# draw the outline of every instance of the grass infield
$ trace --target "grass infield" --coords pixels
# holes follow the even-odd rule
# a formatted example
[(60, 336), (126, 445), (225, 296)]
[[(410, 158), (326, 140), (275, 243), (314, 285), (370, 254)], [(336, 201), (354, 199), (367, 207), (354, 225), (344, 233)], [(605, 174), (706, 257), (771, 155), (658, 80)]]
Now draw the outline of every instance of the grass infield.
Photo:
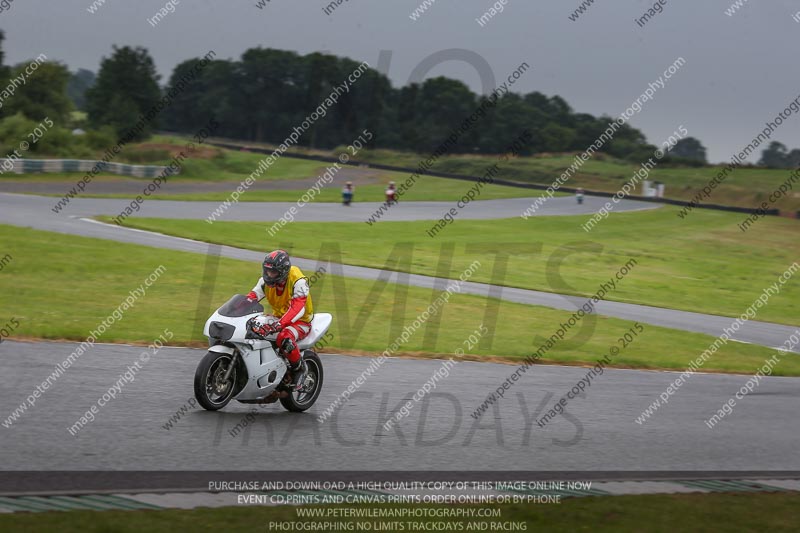
[[(0, 225), (0, 241), (13, 258), (0, 273), (0, 324), (17, 320), (10, 338), (83, 340), (162, 264), (166, 268), (158, 280), (100, 338), (99, 342), (151, 343), (167, 327), (175, 333), (171, 345), (207, 346), (201, 326), (212, 311), (235, 293), (247, 293), (260, 275), (260, 264), (221, 258), (215, 276), (202, 255)], [(482, 360), (522, 361), (568, 320), (572, 313), (455, 293), (441, 309), (441, 323), (434, 317), (421, 326), (397, 352), (401, 355), (428, 357), (451, 357), (457, 348), (464, 349), (468, 358)], [(333, 313), (333, 339), (324, 351), (374, 355), (384, 351), (440, 294), (427, 289), (341, 277), (327, 273), (314, 282), (311, 290), (316, 311)], [(715, 340), (710, 336), (645, 325), (643, 332), (611, 361), (614, 367), (683, 369)], [(540, 360), (544, 363), (592, 364), (613, 346), (622, 347), (618, 339), (633, 327), (633, 322), (593, 316), (580, 322)], [(754, 345), (730, 342), (714, 354), (702, 368), (709, 371), (753, 373), (776, 351)], [(785, 357), (774, 371), (776, 375), (800, 376), (800, 359)], [(483, 322), (492, 332), (474, 347), (465, 346), (465, 341)]]
[[(746, 532), (795, 532), (800, 518), (800, 493), (714, 493), (708, 494), (652, 495), (569, 498), (558, 504), (480, 506), (500, 509), (500, 518), (319, 518), (299, 517), (296, 507), (235, 507), (208, 509), (148, 511), (86, 511), (0, 514), (0, 529), (9, 533), (37, 531), (58, 531), (64, 533), (121, 533), (189, 531), (198, 532), (229, 531), (233, 532), (278, 531), (279, 524), (311, 527), (313, 522), (327, 521), (340, 525), (339, 531), (414, 531), (412, 524), (436, 523), (440, 531), (470, 531), (470, 523), (475, 531), (526, 531), (571, 532), (580, 531), (605, 532), (650, 532), (654, 533), (697, 532), (741, 533)], [(514, 530), (487, 525), (492, 522), (517, 525)], [(359, 529), (357, 523), (368, 524), (371, 529)], [(364, 506), (375, 510), (388, 507)], [(438, 509), (432, 506), (414, 506), (420, 508)], [(327, 531), (323, 528), (302, 530)]]
[[(677, 208), (666, 207), (654, 210), (612, 214), (587, 234), (580, 227), (588, 216), (514, 218), (495, 220), (456, 220), (431, 239), (426, 233), (434, 221), (380, 222), (371, 226), (360, 222), (288, 223), (271, 239), (267, 231), (274, 223), (218, 222), (211, 225), (202, 220), (147, 219), (131, 218), (124, 221), (127, 226), (198, 240), (261, 251), (281, 247), (300, 257), (315, 259), (333, 253), (333, 258), (346, 264), (411, 272), (415, 274), (455, 278), (477, 257), (485, 265), (471, 281), (589, 297), (633, 257), (638, 265), (604, 298), (610, 300), (733, 317), (738, 317), (795, 262), (800, 262), (799, 222), (794, 220), (770, 217), (759, 221), (744, 233), (737, 227), (742, 215), (715, 211), (698, 211), (685, 221), (676, 218)], [(759, 309), (755, 320), (800, 326), (800, 271)], [(508, 254), (506, 273), (501, 279), (494, 268), (497, 253)], [(389, 258), (400, 260), (393, 265)]]

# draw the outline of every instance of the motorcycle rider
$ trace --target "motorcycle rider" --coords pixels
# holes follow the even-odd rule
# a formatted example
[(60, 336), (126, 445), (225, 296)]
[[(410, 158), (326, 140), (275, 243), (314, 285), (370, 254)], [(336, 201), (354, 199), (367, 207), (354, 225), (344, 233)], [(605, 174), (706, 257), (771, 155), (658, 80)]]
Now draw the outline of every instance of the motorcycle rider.
[(265, 337), (273, 333), (278, 333), (276, 341), (280, 354), (289, 361), (293, 387), (297, 390), (301, 388), (306, 372), (306, 367), (296, 343), (308, 335), (311, 330), (311, 321), (313, 317), (313, 307), (310, 292), (309, 280), (298, 267), (292, 265), (288, 253), (283, 250), (275, 250), (266, 255), (262, 265), (262, 276), (247, 297), (251, 301), (258, 301), (266, 297), (272, 308), (272, 315), (263, 315), (256, 318), (252, 331), (261, 337)]
[(354, 193), (354, 189), (353, 185), (351, 181), (347, 181), (342, 191), (342, 195), (343, 205), (350, 206), (353, 199)]
[(386, 203), (391, 205), (398, 202), (398, 198), (396, 186), (394, 181), (390, 181), (388, 186), (385, 191)]

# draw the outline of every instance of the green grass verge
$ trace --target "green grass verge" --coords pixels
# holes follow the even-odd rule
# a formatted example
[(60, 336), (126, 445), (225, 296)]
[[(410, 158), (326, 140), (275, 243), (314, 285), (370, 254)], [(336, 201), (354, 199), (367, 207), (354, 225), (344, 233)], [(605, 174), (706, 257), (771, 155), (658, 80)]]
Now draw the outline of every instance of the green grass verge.
[[(768, 199), (769, 194), (788, 179), (792, 170), (743, 167), (730, 174), (705, 202), (754, 208)], [(586, 162), (565, 186), (610, 192), (617, 192), (624, 183), (631, 179), (640, 164), (605, 156)], [(574, 155), (550, 155), (538, 157), (523, 157), (503, 164), (498, 177), (516, 181), (549, 185), (574, 162)], [(662, 167), (650, 171), (649, 179), (666, 183), (666, 197), (689, 201), (707, 185), (708, 181), (722, 171), (723, 166), (687, 167)], [(437, 161), (434, 170), (471, 175), (481, 175), (486, 167), (495, 161), (496, 155), (454, 155), (443, 157)], [(418, 154), (385, 150), (363, 151), (358, 158), (369, 162), (400, 166), (416, 166), (422, 157)], [(779, 200), (774, 207), (793, 212), (800, 209), (800, 193), (796, 192)]]
[[(338, 524), (352, 524), (353, 531), (359, 531), (357, 523), (369, 523), (371, 531), (414, 531), (412, 524), (437, 523), (442, 528), (450, 524), (462, 524), (456, 529), (436, 529), (443, 531), (469, 531), (469, 524), (498, 522), (525, 524), (527, 531), (570, 532), (583, 531), (604, 532), (717, 532), (724, 533), (797, 531), (797, 524), (800, 519), (800, 494), (794, 493), (762, 494), (733, 494), (649, 495), (577, 498), (564, 500), (561, 504), (481, 506), (500, 509), (501, 518), (394, 518), (390, 519), (340, 518), (327, 519)], [(210, 509), (149, 511), (82, 511), (0, 515), (0, 527), (5, 532), (40, 531), (116, 533), (191, 531), (197, 532), (212, 531), (250, 532), (276, 530), (274, 522), (311, 526), (310, 522), (323, 522), (318, 518), (299, 517), (295, 507), (234, 507)], [(403, 524), (380, 529), (375, 524), (392, 522)], [(497, 531), (502, 529), (488, 526), (474, 531)], [(400, 508), (400, 506), (368, 507), (373, 508)], [(432, 506), (417, 506), (413, 508), (441, 508)]]
[[(464, 196), (473, 184), (465, 181), (431, 177), (425, 177), (403, 196), (402, 201), (448, 201), (455, 202)], [(297, 202), (309, 187), (299, 187), (294, 189), (251, 190), (239, 197), (241, 202)], [(227, 192), (161, 194), (154, 194), (148, 199), (180, 201), (216, 201), (221, 202), (229, 199), (231, 193), (240, 185), (241, 181), (227, 182), (231, 190)], [(386, 185), (392, 179), (399, 181), (397, 177), (385, 172), (380, 178), (383, 184), (357, 185), (354, 203), (365, 202), (384, 202)], [(481, 190), (480, 200), (527, 197), (534, 197), (538, 191), (497, 185), (486, 185)], [(323, 187), (311, 202), (328, 202), (337, 203), (341, 202), (341, 192), (339, 187)], [(83, 194), (82, 198), (134, 198), (136, 194)], [(191, 182), (182, 180), (181, 186)], [(562, 192), (555, 196), (564, 196)], [(62, 196), (54, 194), (46, 196)]]
[[(149, 343), (167, 328), (175, 333), (173, 344), (204, 343), (201, 326), (212, 310), (236, 293), (247, 293), (260, 275), (259, 264), (222, 258), (209, 303), (197, 311), (206, 265), (201, 255), (166, 250), (0, 225), (0, 239), (13, 259), (0, 274), (0, 323), (4, 324), (14, 319), (20, 324), (11, 337), (82, 340), (120, 305), (130, 291), (140, 286), (151, 273), (162, 264), (166, 269), (159, 279), (135, 305), (100, 338), (101, 342)], [(399, 352), (424, 356), (453, 353), (485, 321), (492, 328), (493, 345), (481, 345), (466, 351), (477, 359), (498, 357), (515, 361), (531, 353), (533, 346), (553, 334), (572, 313), (457, 294), (441, 310), (441, 327), (432, 320), (414, 334)], [(324, 275), (311, 287), (316, 312), (328, 311), (334, 315), (332, 348), (348, 352), (381, 353), (437, 296), (427, 289)], [(710, 336), (645, 325), (645, 331), (612, 361), (617, 367), (682, 369), (714, 340)], [(632, 322), (599, 316), (595, 325), (586, 321), (548, 352), (542, 361), (572, 364), (592, 363), (614, 346), (619, 346), (617, 339), (632, 327)], [(755, 345), (731, 343), (721, 348), (703, 367), (708, 370), (753, 373), (774, 351)], [(784, 358), (774, 372), (779, 375), (800, 375), (800, 360)], [(578, 331), (589, 340), (577, 341)], [(201, 324), (195, 324), (195, 316), (200, 316)], [(57, 280), (43, 285), (43, 280)]]
[[(237, 185), (257, 168), (262, 158), (258, 154), (227, 151), (219, 151), (224, 157), (205, 159), (188, 159), (183, 162), (180, 174), (169, 178), (172, 182), (209, 181), (231, 181)], [(325, 164), (315, 161), (287, 158), (280, 158), (265, 172), (258, 179), (262, 181), (271, 180), (296, 180), (316, 177), (325, 168)], [(18, 180), (23, 179), (32, 181), (61, 182), (72, 185), (83, 177), (84, 172), (59, 172), (21, 175), (10, 173), (0, 175), (0, 180)], [(130, 178), (113, 174), (100, 174), (91, 181), (98, 181)], [(169, 165), (171, 158), (149, 162), (138, 162), (133, 164), (148, 165)], [(141, 183), (148, 183), (147, 179), (140, 179)], [(91, 184), (86, 187), (87, 191), (91, 189)]]
[[(184, 159), (181, 164), (181, 174), (170, 178), (176, 182), (187, 181), (224, 181), (228, 180), (237, 184), (256, 170), (265, 155), (256, 153), (221, 149), (207, 145), (198, 145), (199, 157)], [(145, 142), (126, 145), (113, 162), (141, 165), (169, 165), (174, 155), (186, 150), (188, 139), (160, 136), (155, 136)], [(285, 157), (281, 157), (265, 172), (260, 176), (258, 180), (295, 180), (315, 177), (327, 167), (326, 163), (317, 161)], [(24, 179), (32, 181), (61, 181), (72, 184), (83, 176), (84, 172), (25, 174)], [(114, 174), (97, 175), (92, 181), (120, 179), (125, 178)], [(0, 179), (15, 180), (23, 179), (19, 174), (7, 173), (0, 175)], [(96, 155), (98, 159), (104, 155), (104, 151), (99, 151)], [(42, 158), (53, 158), (43, 154)]]
[[(177, 186), (187, 186), (193, 183), (224, 182), (229, 186), (229, 191), (220, 192), (173, 194), (155, 194), (148, 198), (158, 200), (203, 201), (223, 201), (254, 171), (265, 156), (261, 154), (212, 148), (211, 153), (217, 153), (216, 157), (187, 159), (182, 164), (181, 174), (168, 179)], [(403, 201), (458, 201), (473, 184), (466, 181), (426, 176), (403, 196)], [(314, 180), (326, 171), (327, 163), (287, 157), (280, 157), (268, 170), (259, 177), (259, 181)], [(54, 185), (54, 192), (45, 196), (62, 197), (61, 189), (68, 190), (85, 174), (78, 172), (61, 172), (24, 175), (10, 174), (0, 175), (0, 180), (24, 180), (36, 183), (49, 183)], [(402, 181), (409, 177), (407, 173), (370, 169), (379, 184), (356, 185), (355, 202), (383, 202), (385, 188), (389, 181)], [(240, 201), (251, 202), (294, 202), (310, 188), (307, 184), (298, 183), (296, 187), (289, 189), (251, 190), (240, 197)], [(495, 199), (539, 196), (540, 191), (497, 185), (486, 185), (481, 190), (480, 199)], [(175, 138), (157, 137), (145, 144), (132, 145), (131, 149), (135, 150), (149, 146), (159, 146), (170, 147), (174, 153), (182, 150), (185, 142)], [(341, 188), (338, 184), (334, 187), (330, 186), (324, 188), (313, 198), (313, 202), (341, 202)], [(134, 198), (137, 193), (123, 194), (92, 193), (92, 184), (86, 187), (87, 193), (79, 195), (84, 198)], [(93, 182), (127, 181), (133, 178), (111, 174), (94, 177)], [(170, 159), (157, 159), (134, 164), (169, 165)]]
[[(744, 167), (732, 172), (705, 202), (755, 208), (768, 199), (769, 195), (789, 178), (791, 170)], [(179, 180), (221, 180), (240, 181), (254, 170), (266, 155), (246, 151), (226, 150), (204, 145), (215, 157), (186, 160)], [(639, 164), (599, 154), (586, 163), (571, 177), (566, 186), (616, 193), (639, 168)], [(561, 154), (519, 158), (502, 163), (497, 178), (548, 186), (574, 162), (574, 155)], [(703, 167), (658, 167), (650, 172), (649, 179), (666, 183), (666, 197), (690, 201), (724, 167), (711, 165)], [(167, 164), (170, 158), (159, 159), (152, 156), (167, 149), (173, 152), (181, 151), (191, 139), (187, 137), (157, 135), (145, 142), (128, 146), (117, 161), (141, 164)], [(497, 162), (498, 155), (453, 155), (439, 157), (432, 171), (481, 176), (486, 168)], [(285, 156), (279, 159), (261, 179), (268, 180), (290, 180), (316, 176), (327, 164)], [(360, 161), (415, 168), (430, 155), (388, 150), (362, 150), (356, 158)], [(800, 193), (796, 189), (772, 206), (793, 213), (800, 210)], [(294, 147), (288, 152), (309, 153), (337, 157), (342, 147), (332, 150), (311, 150)], [(32, 179), (75, 181), (75, 174), (50, 176), (34, 175)], [(376, 171), (386, 178), (398, 181), (406, 178), (409, 173)], [(515, 196), (538, 196), (539, 192), (523, 189)], [(361, 201), (371, 201), (373, 193), (365, 188)], [(241, 145), (274, 148), (268, 145), (247, 142)], [(0, 179), (18, 179), (18, 175), (3, 175)], [(220, 196), (190, 199), (220, 200)], [(126, 160), (126, 153), (130, 154), (131, 161)]]
[[(791, 169), (770, 169), (754, 167), (742, 167), (727, 176), (722, 185), (717, 187), (705, 202), (726, 205), (755, 208), (768, 199), (769, 195), (790, 177)], [(567, 186), (614, 193), (620, 190), (621, 186), (632, 178), (634, 172), (640, 168), (640, 164), (603, 155), (586, 162), (568, 182)], [(521, 157), (501, 164), (497, 178), (548, 186), (574, 162), (574, 154)], [(690, 200), (707, 185), (708, 181), (721, 172), (724, 166), (710, 165), (703, 167), (657, 167), (651, 171), (648, 179), (665, 183), (667, 197), (686, 201)], [(439, 158), (432, 171), (478, 176), (483, 175), (487, 167), (497, 162), (497, 155), (452, 155)], [(414, 168), (430, 155), (388, 150), (364, 150), (357, 155), (361, 161)], [(800, 192), (793, 192), (779, 200), (773, 207), (793, 213), (800, 210)], [(323, 155), (336, 156), (335, 152), (314, 151)]]
[[(187, 159), (182, 164), (181, 173), (171, 179), (177, 182), (192, 180), (213, 181), (223, 181), (228, 180), (240, 182), (257, 169), (263, 157), (257, 154), (226, 151), (220, 151), (223, 157), (208, 159)], [(324, 171), (325, 165), (321, 162), (300, 159), (280, 158), (266, 171), (259, 176), (259, 180), (265, 181), (282, 180), (295, 180), (313, 177)], [(159, 164), (170, 164), (168, 160)]]
[[(132, 227), (254, 250), (283, 246), (299, 257), (319, 258), (322, 242), (341, 248), (341, 261), (347, 264), (409, 271), (413, 273), (456, 278), (478, 256), (484, 265), (472, 280), (524, 288), (586, 296), (591, 296), (631, 258), (639, 262), (605, 299), (728, 316), (740, 316), (767, 287), (772, 285), (794, 261), (800, 260), (799, 223), (794, 220), (770, 217), (760, 220), (744, 234), (736, 227), (743, 215), (716, 211), (695, 211), (691, 217), (681, 220), (676, 217), (677, 208), (665, 207), (655, 210), (612, 214), (587, 234), (579, 227), (588, 217), (540, 217), (493, 220), (457, 220), (433, 240), (425, 234), (432, 222), (383, 222), (369, 226), (362, 223), (290, 223), (271, 241), (265, 231), (272, 223), (218, 222), (210, 226), (206, 221), (128, 218), (125, 223)], [(757, 320), (800, 326), (800, 279), (792, 279), (758, 311)], [(387, 266), (387, 261), (397, 241), (414, 242), (408, 265)], [(510, 254), (505, 279), (493, 278), (494, 248)], [(455, 245), (452, 266), (444, 272), (438, 272), (443, 246)]]

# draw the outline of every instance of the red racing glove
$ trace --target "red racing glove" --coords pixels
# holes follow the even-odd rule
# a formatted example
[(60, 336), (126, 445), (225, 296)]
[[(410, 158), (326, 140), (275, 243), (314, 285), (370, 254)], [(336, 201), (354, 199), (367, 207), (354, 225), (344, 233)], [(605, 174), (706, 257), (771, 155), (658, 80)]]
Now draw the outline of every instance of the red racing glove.
[(256, 293), (253, 291), (251, 291), (247, 296), (247, 298), (248, 300), (253, 302), (258, 301), (258, 297)]
[(276, 323), (255, 324), (252, 329), (254, 332), (263, 337), (266, 337), (274, 333), (277, 333), (283, 329), (283, 328), (279, 323), (275, 322)]

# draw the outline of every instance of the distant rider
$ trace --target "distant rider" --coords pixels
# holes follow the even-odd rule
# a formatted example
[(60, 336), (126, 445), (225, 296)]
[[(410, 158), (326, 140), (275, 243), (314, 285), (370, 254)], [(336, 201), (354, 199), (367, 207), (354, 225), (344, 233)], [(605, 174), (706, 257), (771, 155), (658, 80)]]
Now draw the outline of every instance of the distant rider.
[(388, 186), (385, 191), (386, 201), (387, 204), (397, 203), (398, 199), (396, 187), (394, 181), (390, 181)]
[(353, 197), (354, 193), (354, 189), (353, 185), (351, 181), (347, 181), (342, 191), (342, 195), (343, 205), (348, 206), (351, 204)]
[(576, 199), (578, 204), (582, 204), (584, 199), (584, 190), (581, 188), (577, 188), (576, 191)]
[(276, 250), (266, 255), (262, 266), (263, 274), (251, 292), (247, 296), (250, 301), (258, 301), (266, 297), (272, 308), (272, 315), (257, 316), (252, 331), (263, 338), (273, 333), (278, 333), (276, 341), (280, 352), (290, 363), (289, 369), (292, 375), (292, 383), (295, 389), (300, 388), (306, 373), (305, 363), (302, 359), (297, 343), (308, 335), (311, 330), (311, 321), (313, 317), (313, 309), (308, 279), (297, 266), (292, 266), (288, 253), (283, 250)]

